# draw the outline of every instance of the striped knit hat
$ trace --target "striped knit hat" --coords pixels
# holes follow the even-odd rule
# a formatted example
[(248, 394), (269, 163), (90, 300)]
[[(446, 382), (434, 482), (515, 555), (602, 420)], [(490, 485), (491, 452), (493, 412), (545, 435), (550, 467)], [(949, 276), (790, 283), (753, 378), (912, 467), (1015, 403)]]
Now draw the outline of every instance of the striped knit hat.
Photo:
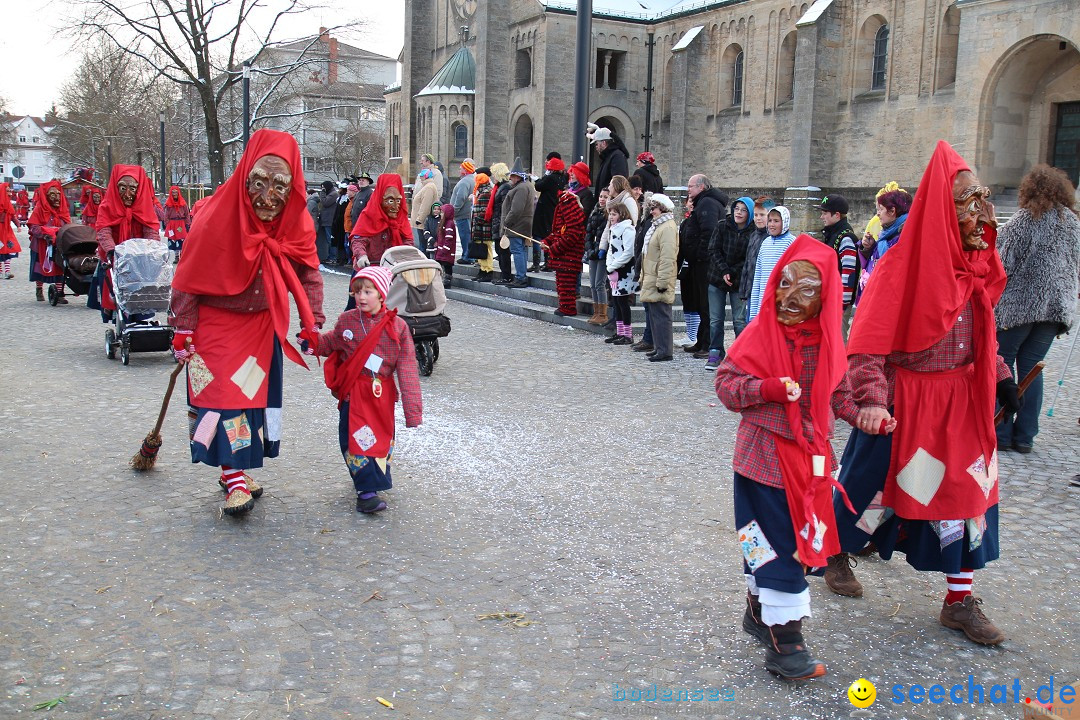
[(355, 292), (358, 280), (365, 279), (370, 280), (381, 296), (382, 300), (385, 301), (393, 278), (392, 272), (387, 268), (380, 266), (368, 266), (358, 271), (354, 274), (350, 283), (350, 291)]

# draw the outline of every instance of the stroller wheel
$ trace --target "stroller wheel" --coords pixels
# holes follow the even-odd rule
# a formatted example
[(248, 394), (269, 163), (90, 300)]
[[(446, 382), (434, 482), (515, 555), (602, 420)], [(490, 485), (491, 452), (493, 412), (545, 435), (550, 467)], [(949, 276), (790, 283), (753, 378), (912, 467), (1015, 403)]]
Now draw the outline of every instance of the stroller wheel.
[(111, 360), (116, 358), (116, 336), (114, 330), (110, 328), (105, 332), (105, 350), (107, 358)]
[(432, 343), (433, 353), (433, 363), (438, 360), (439, 356), (439, 351), (440, 351), (438, 338), (435, 338)]
[(127, 346), (122, 344), (120, 350), (121, 360), (124, 366), (129, 365), (130, 357), (130, 352)]
[(419, 373), (426, 377), (432, 374), (434, 362), (434, 354), (431, 345), (429, 341), (420, 341), (416, 343), (416, 351)]
[(48, 297), (50, 305), (55, 307), (57, 304), (59, 299), (54, 285), (50, 285), (48, 289)]

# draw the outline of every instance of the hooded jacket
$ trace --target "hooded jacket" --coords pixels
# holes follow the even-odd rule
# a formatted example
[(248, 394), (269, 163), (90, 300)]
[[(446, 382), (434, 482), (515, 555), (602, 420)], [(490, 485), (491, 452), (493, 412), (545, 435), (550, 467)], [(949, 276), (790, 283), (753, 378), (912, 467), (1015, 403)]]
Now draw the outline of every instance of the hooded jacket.
[(633, 175), (641, 178), (644, 192), (661, 193), (664, 191), (664, 184), (658, 169), (654, 163), (648, 163), (639, 168), (634, 171)]
[[(753, 222), (753, 200), (748, 197), (740, 197), (732, 206), (732, 210), (716, 227), (710, 239), (708, 251), (709, 257), (709, 264), (707, 272), (707, 279), (710, 284), (726, 291), (737, 291), (740, 286), (750, 238), (756, 228)], [(746, 223), (740, 227), (735, 221), (733, 215), (735, 203), (740, 203), (747, 208), (748, 216)], [(724, 280), (724, 275), (729, 275), (731, 279), (730, 287)]]
[(728, 196), (718, 188), (712, 187), (701, 192), (693, 200), (694, 208), (687, 220), (690, 224), (686, 227), (680, 254), (683, 259), (689, 262), (698, 262), (707, 263), (709, 259), (709, 244), (714, 230), (724, 217), (729, 200)]

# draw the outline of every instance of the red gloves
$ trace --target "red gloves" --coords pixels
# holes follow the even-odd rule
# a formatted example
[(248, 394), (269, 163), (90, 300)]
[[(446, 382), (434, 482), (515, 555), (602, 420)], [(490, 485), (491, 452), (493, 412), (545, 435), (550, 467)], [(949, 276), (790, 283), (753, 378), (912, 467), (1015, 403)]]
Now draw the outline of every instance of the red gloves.
[(175, 330), (172, 344), (174, 355), (177, 361), (182, 364), (188, 361), (195, 352), (194, 337), (193, 331), (189, 330)]

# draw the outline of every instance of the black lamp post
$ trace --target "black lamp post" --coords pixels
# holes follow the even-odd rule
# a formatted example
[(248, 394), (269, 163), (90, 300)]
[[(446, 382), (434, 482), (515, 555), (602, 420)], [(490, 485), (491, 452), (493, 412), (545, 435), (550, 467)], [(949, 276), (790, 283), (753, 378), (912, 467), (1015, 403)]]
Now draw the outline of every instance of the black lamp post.
[(242, 103), (243, 125), (243, 146), (245, 149), (249, 139), (250, 131), (250, 81), (251, 65), (250, 61), (244, 61), (242, 75)]
[(163, 194), (168, 193), (165, 155), (165, 115), (163, 111), (159, 111), (160, 147), (161, 186), (161, 191)]

